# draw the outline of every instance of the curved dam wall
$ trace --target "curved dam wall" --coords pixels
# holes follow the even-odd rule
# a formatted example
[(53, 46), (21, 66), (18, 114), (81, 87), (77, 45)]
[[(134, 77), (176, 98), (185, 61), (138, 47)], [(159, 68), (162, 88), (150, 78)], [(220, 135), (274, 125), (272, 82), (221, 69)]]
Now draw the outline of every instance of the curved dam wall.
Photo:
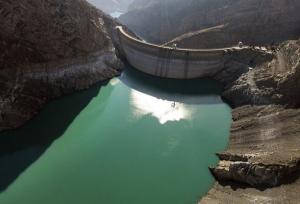
[(187, 79), (212, 76), (224, 68), (226, 63), (231, 56), (231, 52), (238, 53), (244, 53), (243, 51), (250, 52), (265, 52), (258, 49), (256, 50), (247, 46), (216, 49), (190, 49), (174, 48), (165, 46), (161, 46), (145, 42), (133, 36), (135, 34), (130, 34), (121, 26), (117, 26), (113, 36), (113, 40), (116, 48), (121, 56), (127, 60), (130, 65), (143, 72), (152, 75), (165, 78), (183, 79)]
[(125, 57), (129, 64), (139, 70), (148, 74), (160, 77), (167, 78), (185, 79), (203, 77), (213, 75), (224, 67), (224, 49), (202, 50), (184, 49), (160, 46), (144, 42), (143, 41), (133, 37), (126, 32), (121, 26), (116, 27), (117, 31), (118, 45), (117, 48), (123, 57)]

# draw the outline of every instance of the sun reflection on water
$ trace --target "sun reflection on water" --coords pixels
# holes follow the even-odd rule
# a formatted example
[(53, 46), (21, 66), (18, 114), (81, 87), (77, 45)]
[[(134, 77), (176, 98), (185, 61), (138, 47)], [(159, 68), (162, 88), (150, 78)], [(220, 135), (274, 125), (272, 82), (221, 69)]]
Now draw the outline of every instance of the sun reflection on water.
[(130, 101), (131, 105), (135, 108), (134, 113), (137, 117), (139, 117), (145, 115), (150, 114), (158, 119), (161, 124), (164, 124), (169, 121), (179, 121), (185, 119), (189, 119), (191, 116), (191, 111), (189, 111), (186, 105), (181, 103), (170, 101), (160, 99), (143, 93), (135, 90), (132, 90), (130, 96)]

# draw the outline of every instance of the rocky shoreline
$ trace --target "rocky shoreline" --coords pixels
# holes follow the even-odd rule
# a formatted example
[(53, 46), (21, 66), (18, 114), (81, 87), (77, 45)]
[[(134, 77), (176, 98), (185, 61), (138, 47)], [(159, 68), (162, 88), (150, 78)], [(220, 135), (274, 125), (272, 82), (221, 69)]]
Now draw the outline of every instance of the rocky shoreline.
[(119, 75), (122, 67), (122, 63), (115, 55), (113, 51), (108, 51), (100, 53), (95, 53), (94, 55), (82, 58), (60, 62), (59, 61), (50, 63), (40, 64), (36, 64), (27, 69), (23, 67), (18, 69), (14, 72), (11, 70), (1, 70), (0, 75), (1, 78), (10, 78), (6, 82), (2, 82), (3, 87), (7, 87), (7, 89), (2, 90), (0, 104), (0, 131), (17, 128), (21, 126), (27, 121), (34, 117), (47, 102), (55, 98), (72, 93), (76, 91), (86, 89), (97, 82), (107, 80)]
[(220, 161), (218, 165), (210, 170), (218, 181), (215, 185), (203, 199), (198, 203), (299, 203), (300, 199), (297, 193), (300, 189), (300, 183), (299, 179), (300, 173), (300, 105), (299, 95), (300, 81), (300, 46), (299, 41), (288, 41), (279, 46), (273, 58), (262, 63), (254, 65), (251, 69), (243, 73), (235, 73), (235, 79), (226, 77), (226, 75), (217, 76), (222, 79), (225, 84), (225, 90), (222, 97), (231, 104), (233, 108), (233, 122), (231, 130), (230, 142), (228, 149), (223, 152), (218, 154)]
[[(227, 150), (218, 154), (220, 160), (219, 165), (210, 169), (218, 181), (213, 188), (199, 203), (300, 203), (299, 195), (300, 187), (300, 40), (294, 40), (283, 43), (277, 47), (278, 51), (271, 54), (254, 51), (243, 53), (232, 51), (226, 63), (225, 69), (213, 77), (224, 85), (223, 99), (233, 107), (233, 121), (229, 146)], [(87, 88), (98, 81), (109, 79), (119, 74), (122, 67), (122, 62), (115, 54), (111, 37), (112, 33), (111, 29), (117, 24), (114, 20), (82, 0), (64, 0), (40, 1), (36, 0), (10, 1), (0, 0), (0, 61), (0, 131), (17, 128), (36, 115), (46, 102), (54, 98)], [(299, 14), (294, 12), (295, 18), (280, 18), (283, 25), (290, 29), (293, 37), (297, 34), (290, 22), (297, 24), (294, 20)], [(277, 30), (278, 42), (290, 35), (289, 31), (283, 35), (282, 28)], [(290, 3), (283, 14), (296, 10)], [(261, 44), (270, 38), (262, 35)], [(238, 26), (245, 26), (234, 21), (231, 25)], [(202, 39), (202, 33), (198, 33), (195, 39)], [(215, 42), (215, 38), (211, 38), (207, 46)], [(189, 38), (177, 39), (187, 43)], [(187, 22), (194, 22), (195, 18), (190, 18)], [(183, 27), (184, 31), (177, 31), (184, 33), (188, 30)], [(212, 10), (212, 15), (219, 11)], [(235, 19), (239, 19), (242, 12)], [(166, 26), (159, 26), (166, 30)], [(224, 23), (217, 21), (218, 25)], [(195, 45), (200, 46), (192, 40)], [(250, 22), (248, 27), (252, 27)], [(154, 31), (159, 30), (150, 28)]]

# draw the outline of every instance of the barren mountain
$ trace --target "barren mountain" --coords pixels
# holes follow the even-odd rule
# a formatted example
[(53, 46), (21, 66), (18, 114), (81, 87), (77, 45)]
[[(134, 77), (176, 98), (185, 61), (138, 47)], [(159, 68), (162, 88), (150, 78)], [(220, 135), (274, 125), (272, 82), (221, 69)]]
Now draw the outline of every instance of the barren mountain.
[(240, 41), (249, 44), (263, 45), (281, 42), (288, 39), (297, 39), (300, 34), (300, 2), (296, 0), (250, 0), (199, 0), (171, 1), (167, 0), (163, 1), (154, 0), (150, 1), (137, 0), (131, 5), (134, 9), (120, 17), (120, 21), (146, 40), (157, 43), (164, 43), (180, 36), (182, 36), (174, 41), (178, 41), (179, 46), (186, 47), (200, 48), (229, 46)]
[(111, 18), (88, 3), (84, 0), (53, 0), (49, 1), (41, 0), (32, 0), (14, 1), (0, 0), (0, 82), (1, 86), (0, 93), (0, 131), (6, 129), (18, 127), (35, 115), (45, 102), (52, 98), (77, 90), (85, 88), (98, 81), (109, 78), (117, 74), (118, 61), (114, 53), (110, 35), (111, 28), (116, 24)]

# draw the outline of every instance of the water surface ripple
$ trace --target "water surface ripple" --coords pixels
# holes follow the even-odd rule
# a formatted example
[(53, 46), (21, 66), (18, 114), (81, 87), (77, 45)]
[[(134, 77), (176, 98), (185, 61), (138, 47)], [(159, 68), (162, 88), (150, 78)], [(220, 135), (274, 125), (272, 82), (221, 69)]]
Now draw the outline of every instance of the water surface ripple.
[[(223, 150), (227, 146), (231, 117), (230, 108), (219, 98), (220, 86), (211, 80), (195, 80), (183, 81), (156, 79), (130, 70), (123, 73), (121, 77), (113, 79), (97, 93), (90, 95), (91, 91), (95, 92), (95, 88), (57, 100), (55, 107), (64, 107), (59, 112), (49, 104), (39, 116), (24, 127), (12, 133), (2, 133), (1, 137), (14, 137), (16, 143), (21, 138), (30, 138), (32, 133), (37, 138), (50, 137), (46, 134), (63, 134), (52, 143), (48, 144), (44, 150), (32, 155), (40, 145), (33, 142), (32, 148), (29, 144), (13, 149), (9, 152), (1, 152), (0, 162), (1, 168), (0, 172), (2, 176), (9, 176), (17, 165), (7, 165), (27, 161), (25, 167), (20, 170), (11, 181), (7, 189), (0, 194), (0, 203), (9, 204), (122, 204), (193, 204), (208, 191), (214, 181), (207, 167), (217, 163), (215, 153)], [(70, 118), (66, 129), (63, 133), (51, 131), (51, 117), (63, 118), (83, 97), (94, 96), (81, 112)], [(49, 120), (44, 119), (41, 125), (39, 118), (45, 116), (45, 111)], [(34, 127), (43, 127), (40, 132), (31, 131)]]

